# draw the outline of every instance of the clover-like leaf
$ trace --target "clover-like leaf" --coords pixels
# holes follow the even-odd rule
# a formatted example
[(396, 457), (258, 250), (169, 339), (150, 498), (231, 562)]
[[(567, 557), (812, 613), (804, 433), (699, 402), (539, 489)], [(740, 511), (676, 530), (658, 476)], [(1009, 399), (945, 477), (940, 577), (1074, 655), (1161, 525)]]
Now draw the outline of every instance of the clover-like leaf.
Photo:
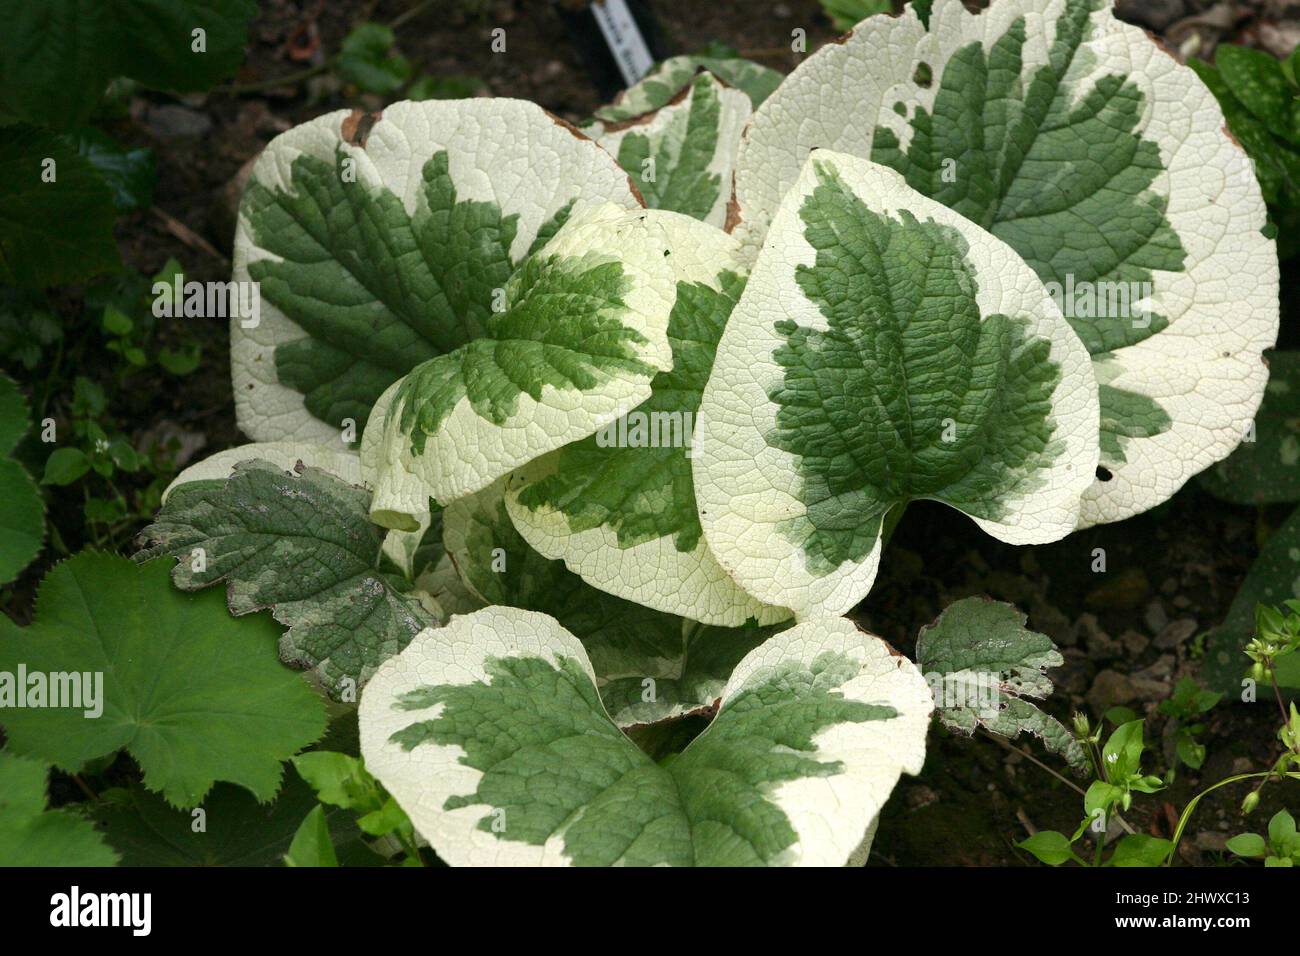
[(1046, 698), (1054, 687), (1045, 672), (1064, 661), (1049, 637), (1025, 628), (1026, 616), (1011, 605), (974, 596), (952, 604), (918, 634), (916, 660), (934, 694), (937, 714), (947, 728), (970, 736), (978, 726), (1010, 739), (1023, 732), (1037, 735), (1051, 752), (1058, 753), (1078, 770), (1086, 767), (1086, 755), (1071, 731), (1026, 698)]
[(481, 492), (456, 501), (443, 512), (444, 545), (451, 563), (479, 603), (510, 606), (550, 614), (583, 643), (610, 715), (621, 726), (655, 723), (711, 709), (736, 662), (779, 628), (759, 626), (752, 618), (733, 628), (703, 625), (594, 588), (559, 561), (546, 558), (527, 543), (510, 519), (502, 481)]
[(303, 465), (291, 471), (265, 460), (251, 459), (236, 463), (230, 478), (191, 481), (174, 487), (155, 522), (142, 534), (141, 561), (166, 554), (178, 558), (171, 578), (184, 591), (225, 583), (231, 612), (239, 616), (270, 608), (275, 619), (288, 627), (279, 644), (285, 663), (311, 668), (334, 697), (352, 697), (382, 662), (405, 647), (417, 633), (437, 620), (402, 574), (381, 560), (387, 532), (369, 521), (370, 493), (322, 470)]
[(274, 644), (280, 630), (269, 617), (231, 618), (219, 593), (186, 595), (171, 587), (167, 561), (139, 564), (111, 555), (85, 551), (55, 567), (44, 580), (37, 597), (34, 623), (24, 629), (0, 617), (0, 673), (28, 675), (25, 687), (15, 679), (0, 698), (0, 718), (14, 752), (36, 755), (74, 773), (89, 761), (125, 748), (143, 769), (145, 785), (178, 806), (195, 806), (218, 779), (241, 785), (265, 802), (279, 789), (283, 760), (320, 737), (325, 727), (324, 704), (300, 678), (277, 661)]
[(668, 103), (646, 113), (611, 123), (597, 121), (582, 130), (615, 157), (632, 178), (649, 207), (681, 212), (720, 228), (726, 225), (731, 186), (742, 130), (753, 109), (744, 92), (728, 87), (708, 72), (702, 72)]
[(1243, 438), (1268, 378), (1260, 353), (1275, 341), (1278, 325), (1278, 267), (1274, 242), (1264, 236), (1265, 208), (1250, 160), (1224, 129), (1224, 117), (1210, 90), (1142, 30), (1113, 18), (1109, 0), (996, 0), (984, 13), (970, 14), (959, 0), (936, 0), (927, 28), (914, 9), (865, 20), (841, 43), (826, 45), (797, 68), (753, 116), (736, 168), (737, 234), (755, 250), (813, 148), (847, 152), (897, 168), (911, 187), (945, 204), (1015, 249), (1048, 287), (1093, 357), (1100, 387), (1102, 468), (1083, 501), (1081, 525), (1118, 520), (1167, 500), (1192, 475), (1226, 456)]
[(617, 124), (651, 113), (668, 105), (695, 81), (700, 71), (707, 71), (730, 87), (743, 92), (756, 109), (782, 82), (782, 75), (778, 71), (738, 56), (711, 55), (706, 53), (671, 57), (656, 65), (637, 83), (621, 93), (615, 102), (597, 109), (594, 115), (597, 121)]
[(543, 249), (526, 260), (505, 285), (500, 310), (487, 316), (485, 336), (418, 366), (384, 393), (371, 415), (361, 449), (363, 473), (376, 489), (371, 519), (401, 531), (418, 529), (434, 503), (443, 505), (485, 487), (514, 468), (556, 448), (591, 435), (649, 397), (652, 377), (673, 364), (666, 330), (675, 295), (672, 238), (683, 215), (661, 211), (626, 211), (610, 204), (573, 219)]
[(1081, 492), (1090, 485), (1097, 460), (1097, 395), (1086, 352), (1030, 268), (1008, 247), (961, 216), (909, 189), (897, 173), (854, 156), (818, 151), (782, 204), (751, 277), (723, 335), (699, 411), (694, 471), (701, 523), (713, 554), (747, 591), (772, 604), (790, 607), (800, 616), (843, 613), (865, 596), (875, 578), (885, 514), (917, 498), (936, 499), (970, 515), (982, 529), (1003, 541), (1022, 544), (1057, 540), (1075, 529)]
[(48, 763), (0, 751), (0, 867), (37, 867), (58, 866), (99, 867), (116, 865), (118, 858), (89, 821), (66, 809), (46, 810)]
[(333, 443), (350, 420), (361, 433), (374, 403), (390, 385), (427, 360), (450, 353), (485, 334), (509, 279), (530, 252), (543, 246), (570, 217), (609, 200), (628, 210), (642, 205), (627, 176), (605, 151), (539, 107), (517, 99), (478, 99), (397, 103), (378, 116), (345, 111), (334, 112), (281, 134), (261, 154), (242, 202), (234, 254), (234, 279), (260, 283), (260, 315), (231, 317), (232, 369), (239, 427), (257, 442), (291, 439)]
[(683, 751), (659, 764), (635, 746), (605, 714), (586, 653), (578, 639), (545, 614), (491, 607), (422, 636), (378, 672), (363, 696), (360, 711), (362, 753), (368, 768), (409, 814), (417, 830), (452, 864), (654, 865), (842, 865), (862, 843), (901, 772), (919, 772), (931, 699), (919, 672), (884, 643), (840, 618), (806, 622), (772, 638), (741, 660), (728, 681), (717, 716)]
[(30, 425), (27, 403), (13, 380), (0, 372), (0, 500), (5, 504), (0, 516), (0, 585), (12, 581), (40, 552), (44, 538), (44, 503), (36, 483), (19, 462), (9, 457)]
[(747, 272), (739, 259), (737, 243), (721, 231), (679, 216), (664, 222), (670, 238), (677, 288), (667, 332), (673, 358), (672, 367), (653, 377), (651, 398), (595, 434), (524, 466), (512, 478), (507, 504), (514, 523), (527, 542), (547, 557), (560, 559), (595, 587), (640, 604), (710, 624), (735, 627), (752, 618), (765, 625), (790, 616), (787, 610), (767, 606), (742, 590), (710, 553), (699, 524), (692, 474), (694, 424), (703, 389), (713, 363), (717, 343), (743, 289)]

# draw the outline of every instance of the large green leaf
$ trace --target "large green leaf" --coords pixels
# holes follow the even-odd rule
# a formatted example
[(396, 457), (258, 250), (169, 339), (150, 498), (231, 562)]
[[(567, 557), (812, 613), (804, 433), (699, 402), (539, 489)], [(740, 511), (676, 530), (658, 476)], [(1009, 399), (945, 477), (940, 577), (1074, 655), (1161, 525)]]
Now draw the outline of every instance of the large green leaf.
[(363, 755), (367, 766), (406, 810), (417, 830), (453, 865), (841, 865), (860, 847), (901, 772), (916, 773), (922, 764), (931, 697), (918, 671), (881, 641), (839, 618), (808, 622), (781, 633), (746, 656), (730, 675), (716, 719), (680, 753), (656, 764), (611, 722), (600, 701), (587, 655), (577, 639), (546, 614), (490, 607), (423, 636), (381, 669), (363, 695), (360, 712)]
[(118, 858), (88, 821), (69, 810), (46, 810), (48, 763), (0, 751), (0, 867), (92, 867), (113, 866)]
[(255, 459), (238, 463), (229, 479), (193, 481), (174, 488), (155, 522), (143, 533), (140, 561), (167, 554), (178, 559), (171, 576), (178, 587), (190, 591), (225, 583), (231, 612), (238, 616), (270, 608), (275, 619), (289, 628), (279, 643), (284, 662), (312, 669), (333, 696), (350, 700), (382, 661), (403, 649), (420, 630), (436, 623), (436, 616), (395, 568), (380, 561), (387, 532), (369, 521), (369, 492), (307, 465), (291, 472), (269, 462)]
[(700, 529), (692, 475), (693, 432), (701, 395), (713, 363), (717, 342), (746, 282), (735, 241), (720, 231), (684, 218), (667, 220), (678, 289), (667, 329), (674, 364), (653, 378), (651, 398), (600, 431), (523, 467), (512, 478), (508, 504), (513, 521), (528, 543), (548, 557), (562, 559), (572, 570), (600, 589), (650, 607), (715, 625), (734, 626), (754, 618), (765, 624), (790, 616), (784, 609), (769, 607), (742, 591), (711, 554)]
[(1274, 242), (1265, 236), (1265, 208), (1250, 160), (1228, 133), (1215, 98), (1186, 67), (1156, 46), (1141, 29), (1114, 19), (1109, 0), (996, 0), (982, 13), (970, 14), (959, 0), (937, 0), (927, 28), (911, 6), (898, 17), (865, 20), (843, 43), (829, 44), (802, 63), (753, 116), (737, 165), (738, 234), (755, 250), (812, 149), (833, 149), (887, 164), (902, 173), (911, 187), (950, 207), (1015, 249), (1047, 286), (1096, 361), (1101, 394), (1101, 468), (1080, 509), (1082, 525), (1121, 519), (1167, 500), (1190, 476), (1228, 455), (1239, 443), (1262, 395), (1267, 374), (1260, 353), (1275, 342), (1278, 324), (1278, 268)]
[(81, 281), (119, 267), (119, 257), (112, 230), (116, 215), (112, 192), (91, 164), (63, 138), (29, 125), (0, 126), (0, 284), (42, 287)]
[(726, 223), (734, 168), (742, 130), (752, 111), (749, 99), (741, 91), (730, 88), (705, 71), (685, 87), (683, 94), (650, 112), (615, 123), (596, 122), (583, 129), (616, 158), (632, 178), (649, 207), (678, 211), (722, 229)]
[[(196, 806), (217, 779), (241, 785), (265, 802), (279, 789), (283, 760), (320, 737), (325, 727), (324, 705), (297, 675), (277, 662), (274, 645), (280, 630), (268, 616), (231, 619), (219, 592), (188, 596), (172, 588), (166, 560), (139, 565), (113, 555), (85, 552), (57, 566), (44, 580), (37, 598), (34, 623), (24, 629), (0, 617), (0, 672), (13, 677), (0, 704), (0, 718), (14, 752), (39, 756), (68, 771), (78, 771), (89, 761), (126, 748), (144, 771), (144, 784), (178, 806)], [(28, 675), (26, 699), (17, 697), (19, 666)], [(47, 687), (43, 706), (35, 706), (37, 684)]]
[(255, 327), (247, 317), (232, 319), (232, 369), (240, 428), (257, 442), (292, 439), (334, 443), (350, 419), (359, 435), (375, 402), (388, 387), (423, 362), (451, 352), (484, 335), (509, 279), (529, 252), (542, 246), (569, 218), (609, 200), (628, 210), (642, 205), (626, 175), (606, 152), (537, 106), (520, 100), (475, 98), (465, 100), (397, 103), (378, 116), (339, 110), (292, 129), (271, 141), (256, 165), (241, 206), (235, 245), (235, 280), (260, 282), (260, 314)]
[(1268, 355), (1269, 379), (1263, 402), (1255, 416), (1251, 432), (1233, 454), (1204, 473), (1201, 480), (1204, 487), (1217, 497), (1238, 504), (1252, 505), (1300, 501), (1300, 352), (1274, 351)]
[(978, 726), (1007, 738), (1026, 732), (1040, 737), (1047, 749), (1060, 754), (1077, 770), (1088, 766), (1085, 751), (1067, 728), (1025, 698), (1044, 698), (1052, 692), (1052, 680), (1045, 675), (1048, 669), (1062, 665), (1064, 660), (1049, 637), (1025, 628), (1026, 616), (1011, 605), (972, 596), (949, 605), (933, 623), (923, 628), (917, 638), (916, 659), (935, 697), (937, 714), (946, 727), (970, 736)]
[(8, 457), (25, 434), (30, 424), (27, 403), (13, 380), (0, 372), (0, 500), (5, 503), (0, 515), (0, 585), (12, 581), (39, 554), (44, 538), (44, 503), (36, 483), (19, 462)]
[(702, 526), (715, 557), (749, 593), (803, 616), (844, 613), (866, 594), (875, 578), (886, 514), (914, 499), (936, 499), (970, 515), (982, 529), (1010, 544), (1055, 541), (1075, 529), (1081, 492), (1090, 485), (1097, 460), (1097, 395), (1086, 353), (1030, 268), (1008, 247), (961, 216), (909, 189), (897, 173), (856, 157), (819, 150), (782, 203), (745, 292), (727, 325), (700, 408), (694, 471)]
[(110, 78), (127, 75), (149, 86), (181, 92), (204, 90), (235, 70), (242, 61), (248, 24), (258, 11), (253, 0), (0, 0), (0, 20), (6, 27), (0, 35), (0, 115), (62, 129), (72, 129), (84, 122), (100, 99)]

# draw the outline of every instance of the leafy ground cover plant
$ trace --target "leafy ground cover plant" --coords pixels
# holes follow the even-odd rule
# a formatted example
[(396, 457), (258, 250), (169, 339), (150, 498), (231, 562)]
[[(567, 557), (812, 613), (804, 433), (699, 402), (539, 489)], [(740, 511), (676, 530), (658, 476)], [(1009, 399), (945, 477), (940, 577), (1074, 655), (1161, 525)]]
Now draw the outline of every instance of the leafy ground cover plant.
[[(192, 466), (172, 484), (134, 562), (88, 552), (56, 568), (43, 584), (34, 624), (0, 626), (0, 669), (94, 667), (107, 676), (103, 720), (87, 731), (68, 707), (4, 713), (9, 747), (72, 773), (129, 754), (144, 782), (99, 803), (97, 817), (126, 857), (157, 860), (140, 820), (174, 832), (178, 809), (213, 800), (263, 826), (258, 857), (300, 866), (430, 861), (506, 864), (840, 865), (865, 859), (884, 804), (901, 774), (920, 771), (931, 714), (959, 733), (1034, 734), (1068, 762), (1093, 768), (1081, 832), (1039, 849), (1064, 861), (1090, 822), (1106, 824), (1165, 781), (1142, 772), (1142, 721), (1125, 721), (1105, 744), (1087, 728), (1074, 735), (1038, 706), (1061, 654), (1012, 607), (979, 599), (957, 602), (918, 637), (915, 664), (844, 615), (870, 590), (888, 536), (910, 500), (939, 499), (1006, 543), (1042, 542), (1152, 506), (1233, 445), (1263, 386), (1259, 353), (1276, 332), (1277, 276), (1257, 188), (1196, 79), (1086, 0), (1004, 0), (977, 18), (953, 3), (865, 23), (777, 86), (770, 72), (720, 51), (666, 62), (580, 131), (522, 100), (473, 98), (334, 112), (279, 135), (256, 164), (239, 212), (233, 275), (260, 290), (261, 313), (231, 318), (233, 380), (239, 425), (254, 441)], [(335, 64), (357, 83), (399, 89), (412, 72), (369, 30)], [(1066, 308), (1053, 284), (1146, 282), (1140, 316)], [(1120, 843), (1108, 863), (1163, 863), (1178, 842), (1140, 836)], [(1295, 630), (1269, 619), (1274, 636), (1252, 648), (1265, 675)], [(1293, 775), (1297, 717), (1281, 730), (1288, 757), (1258, 779)], [(1226, 302), (1252, 309), (1245, 322), (1223, 322)], [(127, 356), (133, 327), (106, 326)], [(328, 705), (282, 664), (303, 668)], [(40, 799), (25, 803), (24, 825), (40, 819)], [(205, 852), (183, 838), (170, 858)]]

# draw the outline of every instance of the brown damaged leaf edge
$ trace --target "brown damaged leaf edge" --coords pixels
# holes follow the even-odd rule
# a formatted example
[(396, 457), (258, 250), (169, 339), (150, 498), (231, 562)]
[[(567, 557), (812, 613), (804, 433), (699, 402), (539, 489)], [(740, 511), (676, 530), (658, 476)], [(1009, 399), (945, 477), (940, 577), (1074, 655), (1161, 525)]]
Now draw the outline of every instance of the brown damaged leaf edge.
[[(659, 112), (670, 107), (678, 105), (690, 94), (696, 78), (702, 73), (708, 73), (702, 66), (687, 84), (665, 103), (660, 107), (642, 113), (625, 120), (605, 123), (604, 128), (606, 133), (619, 132), (640, 125), (645, 125), (652, 121)], [(714, 76), (724, 87), (728, 86), (719, 77)]]
[(345, 118), (341, 126), (341, 137), (350, 144), (365, 149), (368, 138), (373, 128), (382, 118), (382, 110), (374, 113), (368, 113), (359, 109), (354, 109), (350, 115)]
[[(574, 125), (548, 110), (543, 109), (544, 114), (556, 124), (581, 140), (595, 143), (598, 148), (604, 150), (598, 144)], [(631, 191), (642, 208), (648, 207), (645, 200), (629, 173), (626, 177)]]

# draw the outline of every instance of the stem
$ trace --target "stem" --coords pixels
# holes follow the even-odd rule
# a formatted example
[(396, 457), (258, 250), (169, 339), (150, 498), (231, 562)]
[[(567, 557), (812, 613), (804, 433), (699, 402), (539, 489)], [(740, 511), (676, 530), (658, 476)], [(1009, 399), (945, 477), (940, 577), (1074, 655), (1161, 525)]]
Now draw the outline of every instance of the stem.
[[(1243, 780), (1263, 777), (1267, 778), (1275, 775), (1273, 771), (1264, 771), (1235, 775), (1220, 781), (1195, 796), (1183, 810), (1171, 841), (1171, 846), (1163, 865), (1170, 865), (1187, 824), (1190, 820), (1192, 814), (1203, 797), (1224, 786)], [(1280, 776), (1289, 777), (1300, 781), (1300, 772), (1288, 772)]]
[(892, 506), (883, 519), (881, 537), (881, 548), (882, 552), (889, 542), (897, 526), (901, 520), (908, 506), (907, 501)]
[(92, 788), (88, 785), (80, 775), (72, 773), (71, 778), (83, 793), (87, 795), (91, 801), (98, 802), (99, 798)]

